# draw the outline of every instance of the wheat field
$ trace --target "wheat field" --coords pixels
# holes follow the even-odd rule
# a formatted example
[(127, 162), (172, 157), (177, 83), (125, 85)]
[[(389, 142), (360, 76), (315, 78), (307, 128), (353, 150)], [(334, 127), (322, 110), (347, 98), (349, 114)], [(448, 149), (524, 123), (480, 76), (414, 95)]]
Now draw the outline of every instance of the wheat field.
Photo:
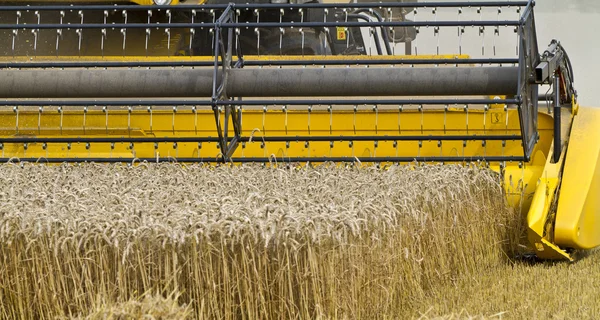
[(477, 318), (531, 318), (554, 316), (561, 318), (592, 318), (599, 315), (600, 299), (589, 289), (600, 282), (591, 275), (600, 273), (597, 255), (588, 255), (576, 263), (533, 263), (513, 258), (523, 252), (523, 219), (505, 205), (499, 175), (482, 167), (449, 165), (393, 166), (385, 168), (325, 165), (313, 167), (217, 166), (142, 163), (134, 166), (101, 164), (61, 165), (9, 164), (0, 167), (0, 319), (136, 319), (146, 317), (161, 319), (272, 319)]

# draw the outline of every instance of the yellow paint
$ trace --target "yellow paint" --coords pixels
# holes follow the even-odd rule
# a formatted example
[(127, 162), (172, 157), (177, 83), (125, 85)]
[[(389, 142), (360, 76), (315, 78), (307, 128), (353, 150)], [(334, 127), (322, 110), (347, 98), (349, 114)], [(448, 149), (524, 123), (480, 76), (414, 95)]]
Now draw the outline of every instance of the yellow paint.
[(337, 33), (336, 31), (336, 36), (337, 40), (346, 40), (346, 32), (345, 27), (336, 27)]
[(580, 107), (574, 120), (569, 142), (560, 195), (558, 203), (555, 231), (555, 242), (560, 245), (580, 249), (589, 249), (600, 245), (600, 198), (600, 109)]
[[(560, 182), (560, 176), (564, 160), (564, 151), (558, 163), (552, 163), (552, 151), (548, 156), (546, 164), (537, 184), (536, 190), (527, 216), (528, 234), (528, 240), (536, 251), (537, 256), (544, 259), (566, 259), (573, 260), (569, 254), (554, 244), (552, 240), (552, 234), (547, 234), (552, 231), (548, 225), (553, 222), (552, 211), (552, 206), (555, 202), (555, 195)], [(553, 150), (551, 145), (550, 151)]]

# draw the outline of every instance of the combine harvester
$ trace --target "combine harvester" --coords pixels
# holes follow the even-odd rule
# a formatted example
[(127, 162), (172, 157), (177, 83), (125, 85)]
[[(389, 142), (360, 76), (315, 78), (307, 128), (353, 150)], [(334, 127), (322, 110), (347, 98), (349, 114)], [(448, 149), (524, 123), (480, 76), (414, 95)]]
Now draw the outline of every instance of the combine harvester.
[[(375, 164), (412, 163), (481, 163), (502, 174), (509, 203), (527, 215), (529, 240), (538, 257), (545, 259), (573, 259), (573, 249), (590, 249), (600, 245), (600, 167), (600, 110), (578, 106), (571, 64), (560, 42), (553, 41), (545, 52), (538, 52), (533, 1), (379, 3), (326, 4), (312, 2), (195, 4), (174, 0), (140, 0), (135, 4), (28, 4), (0, 6), (3, 57), (0, 81), (0, 161), (55, 162), (113, 162), (292, 163), (323, 162)], [(422, 55), (423, 47), (433, 47), (433, 55)]]

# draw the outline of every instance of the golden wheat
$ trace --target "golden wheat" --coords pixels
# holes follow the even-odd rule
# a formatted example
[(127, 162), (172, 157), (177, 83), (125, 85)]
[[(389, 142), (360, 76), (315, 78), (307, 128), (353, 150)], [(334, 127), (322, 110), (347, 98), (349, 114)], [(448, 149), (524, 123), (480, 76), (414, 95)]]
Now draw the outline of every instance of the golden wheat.
[(210, 166), (143, 163), (135, 166), (92, 164), (50, 166), (5, 164), (0, 169), (0, 318), (50, 318), (91, 314), (96, 306), (108, 303), (118, 304), (137, 299), (145, 292), (178, 293), (177, 302), (190, 307), (196, 318), (246, 319), (267, 318), (347, 318), (410, 317), (441, 285), (451, 285), (466, 276), (490, 270), (515, 248), (515, 233), (520, 234), (521, 219), (506, 207), (499, 177), (491, 171), (475, 166), (393, 166), (385, 168), (324, 165), (314, 167)]

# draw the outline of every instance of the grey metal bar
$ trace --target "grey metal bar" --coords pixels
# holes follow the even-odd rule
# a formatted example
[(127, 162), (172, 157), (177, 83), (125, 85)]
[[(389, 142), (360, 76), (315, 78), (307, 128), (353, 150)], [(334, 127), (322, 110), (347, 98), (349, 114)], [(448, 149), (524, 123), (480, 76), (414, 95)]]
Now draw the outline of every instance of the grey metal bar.
[[(229, 97), (354, 96), (416, 96), (503, 95), (514, 96), (517, 91), (518, 67), (438, 67), (432, 68), (295, 68), (230, 69), (227, 85), (227, 92)], [(0, 70), (0, 98), (69, 98), (118, 97), (122, 98), (151, 97), (212, 97), (213, 75), (214, 68), (183, 69), (163, 68), (155, 68), (147, 70), (114, 69), (22, 70)], [(220, 71), (216, 77), (221, 77)]]

